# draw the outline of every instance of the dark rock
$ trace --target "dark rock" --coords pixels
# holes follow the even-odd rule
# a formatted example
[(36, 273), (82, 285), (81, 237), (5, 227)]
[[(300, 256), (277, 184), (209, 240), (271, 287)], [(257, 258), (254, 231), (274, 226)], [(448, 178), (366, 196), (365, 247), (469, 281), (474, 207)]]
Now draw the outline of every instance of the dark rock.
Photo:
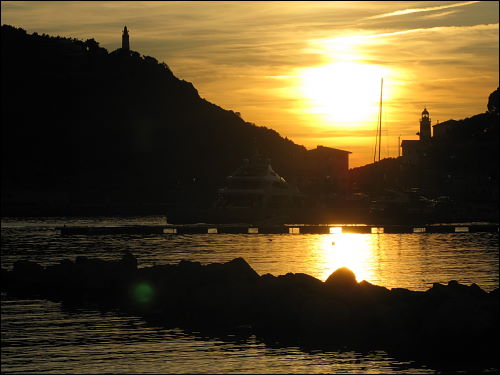
[(479, 287), (476, 283), (472, 283), (469, 288), (470, 293), (477, 296), (486, 296), (488, 293)]
[(296, 329), (300, 327), (302, 331), (301, 336), (311, 342), (316, 340), (324, 343), (333, 344), (338, 344), (345, 343), (352, 338), (353, 328), (356, 323), (353, 319), (351, 310), (348, 305), (339, 300), (324, 298), (320, 296), (315, 296), (305, 300), (301, 307), (300, 314), (299, 325), (290, 329)]
[(84, 263), (88, 260), (88, 257), (86, 256), (77, 256), (75, 260), (75, 264), (79, 264)]
[(277, 277), (289, 288), (291, 293), (312, 292), (317, 290), (323, 286), (323, 282), (316, 278), (306, 274), (302, 273), (288, 273), (285, 275), (281, 275)]
[(201, 267), (201, 263), (200, 262), (196, 262), (184, 260), (182, 260), (178, 263), (178, 267), (184, 269), (182, 270), (191, 269), (198, 269)]
[(239, 257), (224, 264), (225, 270), (226, 272), (230, 273), (234, 276), (236, 276), (250, 280), (255, 280), (259, 278), (258, 274), (243, 258)]
[(16, 275), (23, 276), (33, 276), (41, 274), (42, 271), (43, 273), (43, 266), (39, 265), (38, 263), (27, 260), (19, 260), (14, 263), (13, 267), (13, 271)]
[(324, 283), (330, 288), (341, 289), (349, 289), (354, 287), (358, 285), (355, 275), (350, 269), (344, 267), (338, 269), (331, 274)]
[(6, 291), (11, 288), (11, 286), (12, 272), (7, 270), (8, 269), (1, 268), (1, 272), (0, 285), (1, 291)]
[(137, 259), (131, 252), (127, 251), (126, 251), (122, 257), (121, 260), (121, 262), (124, 266), (133, 270), (136, 270), (138, 264)]
[(387, 288), (369, 283), (369, 282), (364, 280), (359, 283), (359, 292), (363, 294), (365, 298), (369, 298), (373, 300), (378, 300), (387, 298), (390, 294), (391, 292)]
[(42, 284), (42, 279), (44, 268), (37, 263), (27, 260), (18, 260), (13, 265), (11, 289), (18, 295), (27, 296), (31, 294), (35, 296), (41, 292)]

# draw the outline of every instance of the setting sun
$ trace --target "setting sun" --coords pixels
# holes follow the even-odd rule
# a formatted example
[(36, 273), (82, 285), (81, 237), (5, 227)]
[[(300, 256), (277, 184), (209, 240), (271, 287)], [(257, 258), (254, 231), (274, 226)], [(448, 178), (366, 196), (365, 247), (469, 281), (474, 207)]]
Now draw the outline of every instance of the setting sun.
[[(356, 62), (336, 62), (328, 65), (304, 69), (301, 74), (301, 89), (310, 112), (322, 117), (325, 125), (356, 126), (367, 125), (366, 122), (376, 122), (379, 104), (381, 78), (388, 75), (389, 69), (384, 67), (373, 65), (368, 65)], [(385, 100), (389, 98), (390, 93), (385, 90), (384, 95)]]

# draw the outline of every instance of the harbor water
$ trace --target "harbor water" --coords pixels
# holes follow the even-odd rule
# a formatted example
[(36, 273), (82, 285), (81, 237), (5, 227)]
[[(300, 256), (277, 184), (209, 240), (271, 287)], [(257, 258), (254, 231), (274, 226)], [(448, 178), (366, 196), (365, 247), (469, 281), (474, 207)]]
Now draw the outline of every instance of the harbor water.
[[(163, 264), (175, 264), (184, 259), (204, 263), (225, 262), (242, 256), (257, 273), (279, 275), (289, 273), (306, 273), (323, 281), (338, 268), (347, 267), (354, 271), (358, 282), (363, 280), (389, 288), (407, 288), (413, 290), (427, 290), (434, 282), (446, 283), (452, 279), (467, 285), (475, 283), (488, 292), (499, 287), (498, 232), (458, 233), (400, 233), (266, 234), (136, 234), (62, 235), (56, 228), (65, 225), (115, 226), (124, 225), (165, 225), (165, 217), (136, 217), (126, 218), (111, 217), (107, 218), (3, 218), (1, 230), (1, 259), (3, 268), (11, 269), (15, 260), (26, 259), (46, 265), (58, 263), (62, 259), (74, 259), (81, 255), (109, 260), (120, 258), (125, 250), (136, 255), (140, 267)], [(269, 346), (254, 337), (208, 337), (201, 333), (151, 326), (137, 317), (124, 315), (119, 312), (69, 308), (61, 304), (44, 300), (11, 299), (2, 294), (1, 309), (2, 338), (1, 371), (7, 373), (300, 373), (435, 373), (442, 370), (407, 359), (394, 358), (384, 351), (358, 352), (347, 349), (340, 351), (306, 351), (298, 347)]]

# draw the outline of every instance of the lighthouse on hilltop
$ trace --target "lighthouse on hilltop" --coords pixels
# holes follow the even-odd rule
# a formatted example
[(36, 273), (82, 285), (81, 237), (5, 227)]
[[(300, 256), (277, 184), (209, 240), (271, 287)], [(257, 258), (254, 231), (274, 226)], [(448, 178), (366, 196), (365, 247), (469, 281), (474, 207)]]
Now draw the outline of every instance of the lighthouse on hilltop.
[(122, 38), (122, 49), (128, 51), (130, 51), (129, 38), (129, 36), (128, 31), (126, 26), (125, 26), (123, 31)]
[(425, 107), (420, 121), (420, 130), (418, 134), (421, 140), (425, 141), (431, 139), (431, 120), (429, 116), (429, 113)]

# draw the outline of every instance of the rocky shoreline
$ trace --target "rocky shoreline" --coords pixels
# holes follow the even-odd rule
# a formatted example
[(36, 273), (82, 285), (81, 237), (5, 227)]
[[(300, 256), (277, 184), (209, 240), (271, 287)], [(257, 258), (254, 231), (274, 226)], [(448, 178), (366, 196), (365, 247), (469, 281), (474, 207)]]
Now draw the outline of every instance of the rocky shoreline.
[(231, 332), (244, 335), (254, 334), (265, 342), (321, 349), (341, 348), (374, 350), (381, 349), (410, 358), (435, 362), (484, 364), (485, 368), (498, 368), (499, 336), (499, 288), (488, 293), (475, 284), (468, 286), (451, 280), (447, 285), (436, 283), (427, 291), (413, 291), (402, 288), (389, 289), (362, 281), (358, 283), (353, 272), (343, 267), (332, 273), (325, 282), (303, 273), (289, 273), (285, 275), (257, 274), (243, 258), (236, 258), (228, 262), (203, 265), (198, 262), (184, 261), (171, 265), (159, 265), (139, 268), (135, 256), (126, 252), (120, 260), (110, 261), (81, 257), (45, 267), (27, 260), (18, 260), (11, 270), (1, 269), (1, 290), (9, 296), (19, 298), (43, 298), (68, 304), (118, 309), (126, 313), (142, 316), (146, 321), (163, 326), (203, 330), (218, 333)]

